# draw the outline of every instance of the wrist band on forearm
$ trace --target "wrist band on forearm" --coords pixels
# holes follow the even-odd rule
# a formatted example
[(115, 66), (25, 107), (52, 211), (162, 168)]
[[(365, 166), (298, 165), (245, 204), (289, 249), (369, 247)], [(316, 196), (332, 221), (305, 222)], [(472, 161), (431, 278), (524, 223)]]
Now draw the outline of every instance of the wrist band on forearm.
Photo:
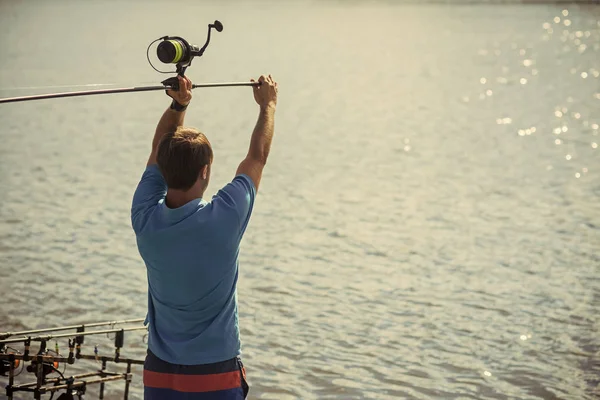
[(173, 99), (171, 104), (170, 109), (172, 109), (179, 112), (186, 110), (187, 106), (188, 105), (183, 105), (179, 103), (174, 99)]

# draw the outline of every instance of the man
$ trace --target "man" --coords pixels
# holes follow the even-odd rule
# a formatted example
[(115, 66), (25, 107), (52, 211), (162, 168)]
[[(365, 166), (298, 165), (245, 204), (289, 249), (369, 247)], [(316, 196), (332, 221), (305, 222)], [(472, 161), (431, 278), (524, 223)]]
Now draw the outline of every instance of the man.
[(269, 152), (274, 131), (274, 116), (277, 99), (277, 85), (269, 75), (258, 78), (260, 85), (253, 87), (254, 97), (259, 106), (259, 117), (251, 137), (249, 151), (237, 169), (236, 176), (208, 202), (203, 197), (209, 183), (213, 153), (208, 139), (196, 129), (183, 127), (186, 109), (191, 100), (192, 81), (185, 77), (179, 77), (179, 91), (167, 91), (173, 102), (164, 113), (157, 126), (148, 163), (133, 198), (131, 216), (139, 251), (147, 267), (148, 285), (148, 312), (146, 321), (149, 325), (148, 350), (144, 367), (144, 395), (147, 400), (162, 399), (244, 399), (249, 391), (241, 361), (236, 292), (239, 246), (251, 214), (256, 193)]

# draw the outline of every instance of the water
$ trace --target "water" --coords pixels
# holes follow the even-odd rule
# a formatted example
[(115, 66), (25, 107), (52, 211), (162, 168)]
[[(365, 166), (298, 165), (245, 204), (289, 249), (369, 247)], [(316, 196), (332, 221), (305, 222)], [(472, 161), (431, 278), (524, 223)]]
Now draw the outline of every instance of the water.
[[(194, 82), (247, 80), (264, 72), (272, 73), (281, 86), (275, 141), (251, 223), (243, 243), (239, 292), (241, 328), (252, 399), (594, 399), (600, 395), (600, 268), (600, 139), (599, 133), (600, 7), (588, 5), (403, 5), (391, 2), (177, 2), (61, 2), (0, 2), (0, 95), (9, 96), (66, 90), (9, 88), (98, 83), (155, 83), (163, 79), (146, 64), (144, 49), (153, 38), (178, 34), (201, 46), (208, 23), (220, 18), (225, 28), (188, 72)], [(168, 101), (162, 92), (74, 98), (0, 106), (0, 185), (3, 195), (0, 211), (0, 331), (145, 316), (146, 276), (129, 223), (129, 201), (146, 161), (155, 124)], [(246, 149), (257, 111), (248, 88), (196, 90), (186, 123), (206, 132), (216, 152), (210, 195), (231, 178)], [(140, 334), (126, 335), (125, 355), (143, 357), (144, 349)], [(111, 354), (110, 339), (93, 339), (103, 354)], [(136, 368), (132, 398), (141, 398), (140, 371)], [(123, 384), (107, 385), (110, 400), (119, 398)], [(79, 362), (68, 374), (95, 367)]]

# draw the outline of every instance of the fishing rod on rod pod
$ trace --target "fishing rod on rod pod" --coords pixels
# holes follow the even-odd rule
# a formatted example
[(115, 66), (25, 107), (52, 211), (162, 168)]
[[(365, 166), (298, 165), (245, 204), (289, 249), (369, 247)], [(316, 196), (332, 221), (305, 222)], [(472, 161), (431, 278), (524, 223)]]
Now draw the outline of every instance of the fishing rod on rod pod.
[[(64, 391), (56, 400), (72, 400), (76, 397), (82, 399), (87, 387), (93, 384), (100, 384), (99, 399), (104, 399), (105, 382), (120, 380), (126, 382), (122, 398), (127, 399), (132, 378), (132, 365), (144, 365), (144, 360), (138, 360), (121, 356), (121, 350), (125, 345), (125, 332), (136, 331), (148, 331), (146, 326), (114, 326), (142, 322), (144, 319), (129, 319), (131, 320), (109, 321), (22, 331), (1, 333), (0, 348), (0, 376), (8, 376), (8, 385), (5, 386), (7, 399), (11, 400), (16, 392), (31, 392), (35, 399), (41, 399), (42, 395), (49, 394), (51, 400), (57, 392)], [(114, 353), (103, 355), (95, 344), (93, 354), (83, 354), (82, 349), (85, 336), (103, 335), (114, 333)], [(68, 377), (64, 376), (68, 365), (74, 364), (78, 360), (96, 361), (99, 368), (95, 371)], [(68, 339), (68, 354), (61, 354), (57, 340), (54, 351), (48, 348), (49, 340)], [(18, 385), (14, 380), (24, 370), (35, 375), (35, 381)], [(114, 372), (107, 370), (107, 363), (121, 364), (126, 366), (126, 372)], [(84, 330), (88, 328), (96, 327), (110, 325), (110, 329)], [(37, 352), (31, 348), (32, 342), (39, 342), (39, 348)], [(21, 344), (22, 350), (7, 346)], [(73, 330), (77, 331), (66, 333), (53, 333)], [(49, 376), (55, 373), (60, 376), (55, 378)]]
[[(175, 72), (180, 76), (183, 76), (187, 68), (191, 66), (192, 60), (196, 57), (201, 57), (206, 49), (210, 42), (212, 28), (221, 33), (224, 27), (220, 21), (215, 20), (213, 24), (209, 24), (207, 38), (205, 44), (201, 47), (191, 44), (183, 38), (178, 36), (165, 36), (157, 39), (150, 43), (146, 53), (148, 61), (152, 68), (158, 72), (167, 74)], [(152, 91), (163, 90), (178, 90), (179, 88), (177, 76), (162, 80), (161, 85), (89, 90), (85, 91), (78, 91), (0, 98), (0, 104), (18, 102), (37, 100), (95, 95)], [(249, 86), (257, 86), (261, 84), (257, 82), (224, 82), (220, 83), (211, 83), (193, 84), (191, 89), (202, 88), (226, 87)], [(162, 71), (156, 68), (151, 61), (149, 53), (152, 45), (160, 41), (156, 50), (158, 59), (165, 64), (175, 64), (176, 71)]]
[(46, 328), (30, 330), (19, 331), (9, 332), (0, 332), (0, 340), (6, 339), (12, 336), (27, 335), (43, 333), (48, 332), (53, 332), (71, 330), (77, 329), (77, 332), (84, 332), (86, 327), (87, 328), (103, 326), (109, 326), (113, 327), (117, 325), (133, 323), (140, 323), (144, 321), (144, 318), (137, 318), (139, 319), (119, 320), (98, 322), (74, 325), (63, 326), (51, 328)]

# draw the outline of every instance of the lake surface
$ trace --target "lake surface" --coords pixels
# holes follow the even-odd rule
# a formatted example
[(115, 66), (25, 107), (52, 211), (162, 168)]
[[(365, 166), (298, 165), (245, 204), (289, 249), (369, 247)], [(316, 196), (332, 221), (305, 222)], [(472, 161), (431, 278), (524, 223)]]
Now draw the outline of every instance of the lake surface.
[[(176, 2), (59, 1), (0, 2), (0, 97), (82, 89), (74, 85), (108, 83), (126, 86), (157, 83), (166, 77), (149, 68), (144, 53), (149, 42), (164, 35), (180, 35), (197, 44), (204, 44), (207, 24), (219, 18), (226, 29), (214, 36), (203, 58), (195, 60), (187, 75), (196, 83), (247, 80), (269, 72), (279, 81), (280, 95), (273, 148), (242, 250), (238, 293), (244, 358), (254, 399), (594, 399), (600, 396), (600, 28), (600, 7), (589, 5), (421, 5), (390, 2)], [(148, 156), (155, 124), (169, 101), (161, 91), (0, 105), (0, 331), (146, 316), (146, 274), (129, 221), (130, 200)], [(205, 131), (216, 150), (210, 196), (231, 179), (246, 150), (258, 111), (249, 88), (197, 89), (185, 123)], [(128, 334), (123, 354), (141, 358), (145, 350), (141, 334)], [(100, 345), (100, 354), (113, 354), (109, 338), (94, 338), (85, 343)], [(140, 368), (135, 371), (132, 398), (142, 399)], [(108, 384), (108, 399), (119, 399), (123, 384)], [(73, 374), (96, 366), (79, 362), (66, 373)]]

